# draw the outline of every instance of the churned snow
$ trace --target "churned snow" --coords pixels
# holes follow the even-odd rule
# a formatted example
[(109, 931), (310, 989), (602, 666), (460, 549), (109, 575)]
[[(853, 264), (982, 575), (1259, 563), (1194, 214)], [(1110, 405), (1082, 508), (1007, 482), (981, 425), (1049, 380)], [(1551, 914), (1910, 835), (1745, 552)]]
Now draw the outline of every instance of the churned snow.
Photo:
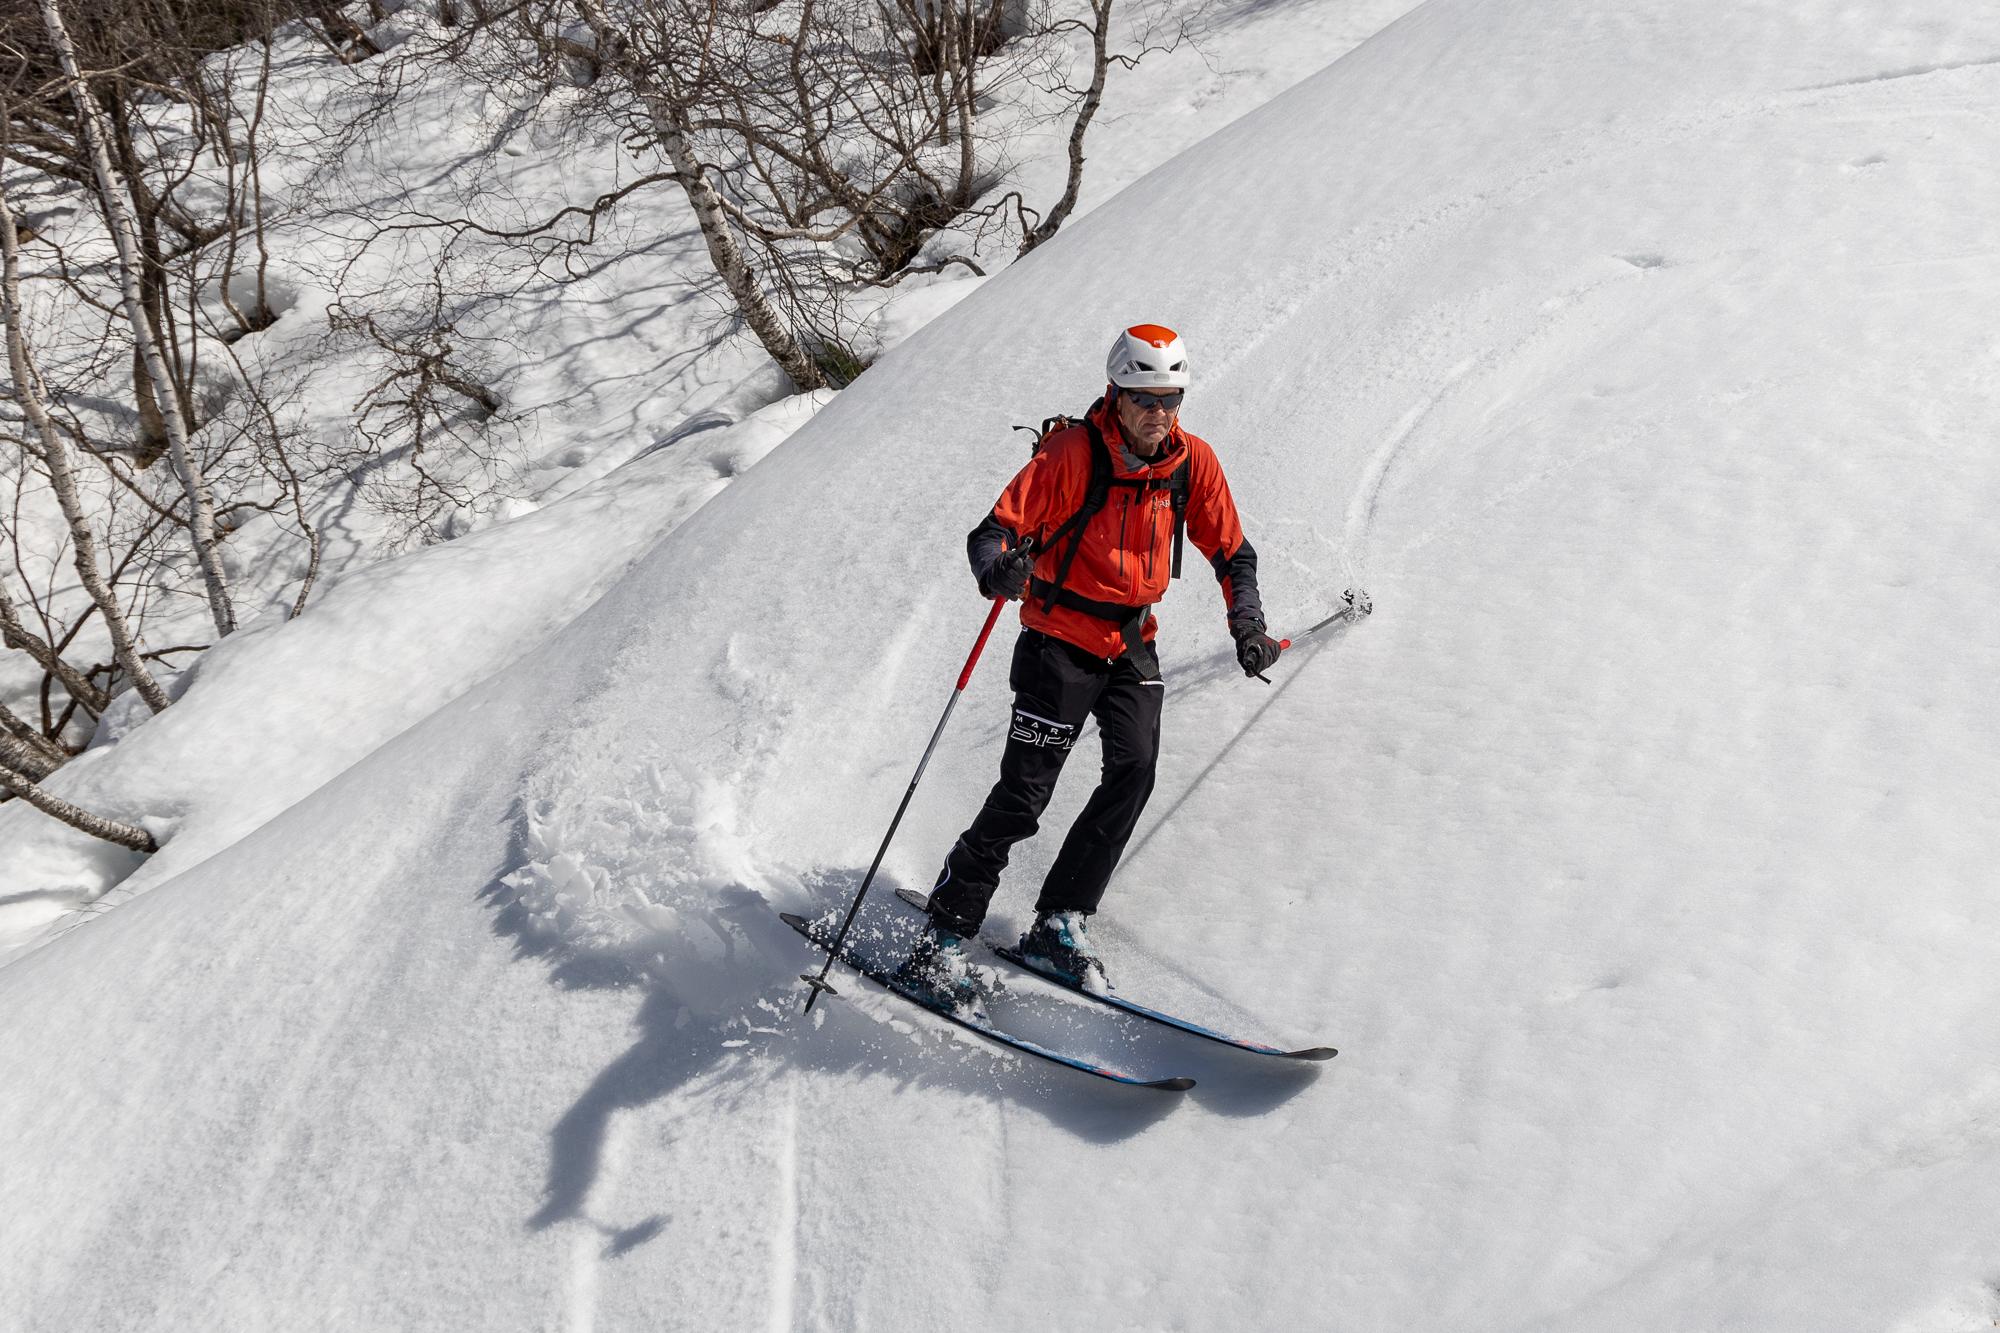
[[(566, 501), (344, 580), (315, 613), (211, 653), (181, 704), (77, 767), (159, 790), (195, 743), (148, 739), (198, 711), (273, 745), (258, 814), (193, 816), (145, 871), (156, 886), (0, 970), (6, 1308), (27, 1328), (1112, 1328), (1971, 1330), (2000, 1321), (2000, 1109), (1992, 858), (2000, 771), (1999, 634), (1984, 611), (2000, 558), (2000, 414), (1999, 13), (1939, 1), (1431, 0), (1328, 68), (1164, 163), (921, 328), (822, 408), (785, 401), (730, 428), (731, 481), (699, 461), (721, 430), (643, 456)], [(984, 613), (962, 565), (962, 537), (1025, 455), (1006, 427), (1090, 401), (1109, 330), (1142, 318), (1180, 328), (1197, 358), (1186, 424), (1215, 443), (1258, 551), (1276, 627), (1300, 630), (1364, 585), (1376, 614), (1286, 655), (1267, 687), (1234, 668), (1217, 595), (1197, 563), (1160, 610), (1169, 695), (1159, 790), (1092, 929), (1125, 995), (1266, 1041), (1339, 1045), (1331, 1065), (1281, 1069), (1009, 981), (1034, 1029), (1142, 1073), (1199, 1078), (1184, 1097), (1116, 1088), (988, 1047), (855, 980), (800, 1020), (808, 948), (775, 912), (839, 908), (872, 855)], [(995, 639), (909, 812), (864, 929), (891, 933), (992, 780), (1004, 730), (1006, 640)], [(393, 726), (264, 689), (310, 656), (316, 683), (394, 672), (399, 631), (466, 641)], [(1039, 840), (1019, 850), (991, 927), (1016, 931), (1093, 767), (1087, 739)], [(528, 585), (504, 616), (454, 606), (456, 570)], [(339, 758), (316, 733), (378, 726)]]

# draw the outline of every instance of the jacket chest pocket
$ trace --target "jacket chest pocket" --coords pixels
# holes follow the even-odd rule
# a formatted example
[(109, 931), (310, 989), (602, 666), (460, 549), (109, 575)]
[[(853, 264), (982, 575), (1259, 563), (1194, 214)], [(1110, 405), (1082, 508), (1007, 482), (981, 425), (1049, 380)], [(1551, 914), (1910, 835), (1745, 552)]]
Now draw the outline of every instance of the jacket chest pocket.
[(1158, 562), (1164, 559), (1164, 544), (1172, 530), (1171, 493), (1165, 489), (1127, 490), (1120, 488), (1123, 493), (1114, 496), (1092, 523), (1102, 525), (1103, 535), (1111, 549), (1112, 563), (1120, 580), (1138, 578), (1151, 581)]

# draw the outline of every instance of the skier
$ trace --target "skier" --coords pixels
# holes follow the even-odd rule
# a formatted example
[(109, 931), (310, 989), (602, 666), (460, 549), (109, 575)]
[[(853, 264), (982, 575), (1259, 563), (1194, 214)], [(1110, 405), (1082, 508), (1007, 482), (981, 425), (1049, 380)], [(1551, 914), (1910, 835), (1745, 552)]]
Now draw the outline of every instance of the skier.
[(1164, 687), (1152, 642), (1157, 624), (1149, 612), (1178, 571), (1182, 530), (1209, 561), (1220, 584), (1239, 663), (1247, 675), (1258, 675), (1279, 659), (1280, 645), (1265, 632), (1253, 549), (1244, 536), (1222, 469), (1209, 444), (1181, 429), (1177, 416), (1190, 381), (1186, 348), (1173, 330), (1145, 323), (1120, 332), (1108, 356), (1109, 385), (1082, 422), (1050, 434), (968, 539), (968, 556), (982, 596), (1024, 598), (1009, 679), (1016, 698), (998, 784), (948, 854), (929, 900), (929, 921), (896, 979), (966, 1016), (983, 1018), (981, 996), (963, 945), (980, 927), (1013, 844), (1033, 835), (1084, 719), (1097, 718), (1103, 754), (1101, 781), (1070, 829), (1042, 885), (1032, 925), (1019, 949), (1033, 966), (1104, 994), (1111, 984), (1085, 930), (1153, 788)]

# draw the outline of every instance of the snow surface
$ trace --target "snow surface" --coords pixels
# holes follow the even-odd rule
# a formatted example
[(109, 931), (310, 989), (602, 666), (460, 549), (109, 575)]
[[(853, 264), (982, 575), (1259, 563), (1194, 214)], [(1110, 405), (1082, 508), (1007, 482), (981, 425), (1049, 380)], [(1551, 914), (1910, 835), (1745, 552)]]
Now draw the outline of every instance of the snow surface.
[[(507, 408), (481, 442), (500, 461), (506, 491), (483, 510), (452, 515), (455, 536), (595, 487), (641, 485), (663, 522), (564, 546), (547, 569), (539, 537), (508, 537), (463, 552), (417, 551), (392, 575), (370, 575), (341, 597), (336, 623), (287, 632), (288, 652), (255, 652), (226, 687), (200, 690), (166, 737), (68, 766), (47, 785), (90, 809), (153, 828), (166, 850), (145, 863), (16, 803), (0, 807), (0, 961), (169, 878), (246, 833), (416, 720), (546, 638), (628, 566), (632, 557), (719, 489), (701, 463), (642, 481), (618, 471), (636, 458), (733, 424), (791, 390), (785, 377), (721, 315), (703, 242), (671, 187), (660, 187), (610, 219), (590, 264), (533, 265), (517, 249), (467, 249), (450, 269), (457, 343), (470, 371), (501, 391)], [(325, 314), (337, 291), (352, 308), (390, 315), (405, 300), (423, 304), (437, 248), (430, 233), (361, 245), (389, 214), (401, 220), (466, 216), (524, 223), (625, 184), (635, 165), (615, 134), (575, 120), (575, 88), (484, 84), (447, 66), (418, 78), (378, 61), (343, 67), (305, 32), (276, 43), (277, 95), (268, 131), (277, 145), (363, 116), (392, 85), (389, 119), (315, 174), (316, 153), (274, 151), (269, 181), (279, 323), (236, 351), (296, 397), (305, 418), (337, 433), (383, 371), (379, 351), (328, 341)], [(1124, 12), (1128, 49), (1146, 32), (1196, 34), (1115, 73), (1094, 129), (1079, 216), (1165, 159), (1339, 55), (1409, 8), (1414, 0), (1341, 0), (1304, 9), (1179, 0)], [(305, 575), (304, 553), (267, 517), (253, 517), (223, 548), (244, 620), (260, 635), (274, 631)], [(311, 506), (328, 544), (313, 608), (382, 555), (384, 523), (339, 486)], [(874, 300), (854, 349), (876, 356), (979, 287), (982, 278), (916, 277)], [(1062, 193), (1067, 129), (1026, 134), (1009, 186), (1044, 204)], [(199, 643), (212, 636), (199, 588), (151, 623), (152, 642)], [(434, 0), (392, 3), (378, 45), (437, 28)], [(0, 662), (0, 695), (29, 711), (41, 673), (21, 653)], [(433, 561), (469, 634), (436, 638), (440, 598), (385, 590), (423, 588)], [(146, 718), (129, 699), (94, 744), (120, 739)], [(535, 526), (588, 521), (610, 497), (602, 494)], [(778, 443), (768, 426), (805, 420), (797, 403), (760, 426), (758, 453)], [(1005, 266), (1013, 245), (996, 235), (978, 253), (989, 270)], [(975, 237), (942, 233), (932, 245), (939, 254), (974, 249)], [(81, 306), (77, 335), (93, 346), (98, 312)], [(64, 310), (41, 310), (42, 337), (64, 332)], [(74, 199), (50, 202), (50, 225), (75, 212)], [(755, 459), (729, 448), (728, 481)], [(267, 739), (295, 726), (303, 732), (290, 747)], [(489, 626), (478, 608), (501, 602)]]
[[(488, 652), (508, 659), (251, 832), (217, 832), (207, 860), (0, 971), (5, 1308), (29, 1328), (1107, 1328), (1970, 1330), (2000, 1321), (1996, 919), (1989, 887), (2000, 721), (1989, 700), (2000, 635), (1978, 611), (1996, 565), (1999, 238), (2000, 14), (1915, 1), (1432, 0), (1344, 59), (1151, 173), (929, 324), (678, 525), (640, 501), (508, 538), (559, 506), (472, 537), (535, 546), (551, 577)], [(1106, 1022), (1080, 1001), (1022, 1002), (1023, 1018), (1145, 1072), (1199, 1077), (1185, 1098), (1116, 1088), (1002, 1056), (853, 981), (802, 1023), (796, 975), (814, 959), (772, 909), (833, 908), (867, 863), (980, 620), (961, 538), (1023, 456), (1007, 425), (1089, 401), (1106, 330), (1143, 317), (1179, 327), (1198, 358), (1187, 420), (1223, 457), (1280, 627), (1304, 627), (1358, 581), (1378, 608), (1364, 626), (1287, 655), (1269, 688), (1235, 672), (1215, 593), (1197, 571), (1161, 609), (1170, 694), (1160, 788), (1095, 926), (1126, 994), (1263, 1039), (1340, 1045), (1331, 1066), (1297, 1070)], [(895, 882), (922, 884), (990, 781), (1004, 733), (1004, 642), (978, 673), (887, 863)], [(1018, 854), (994, 926), (1019, 930), (1055, 837)], [(555, 568), (604, 525), (603, 596)], [(221, 675), (306, 629), (310, 616), (201, 668)], [(1087, 793), (1077, 772), (1047, 822), (1059, 827)]]

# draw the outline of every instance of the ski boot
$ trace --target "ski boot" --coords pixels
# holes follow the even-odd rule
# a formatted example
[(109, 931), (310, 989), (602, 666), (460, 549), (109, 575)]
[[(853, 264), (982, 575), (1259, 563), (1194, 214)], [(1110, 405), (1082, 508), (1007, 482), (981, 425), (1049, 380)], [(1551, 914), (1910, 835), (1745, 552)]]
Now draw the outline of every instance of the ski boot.
[(991, 1024), (985, 1008), (985, 989), (967, 955), (963, 938), (931, 922), (918, 937), (909, 956), (892, 978), (898, 985), (952, 1012), (957, 1018), (982, 1024)]
[(1088, 941), (1085, 928), (1085, 914), (1075, 911), (1039, 914), (1031, 928), (1020, 940), (1019, 954), (1034, 969), (1068, 980), (1093, 994), (1104, 995), (1112, 989), (1101, 960)]

